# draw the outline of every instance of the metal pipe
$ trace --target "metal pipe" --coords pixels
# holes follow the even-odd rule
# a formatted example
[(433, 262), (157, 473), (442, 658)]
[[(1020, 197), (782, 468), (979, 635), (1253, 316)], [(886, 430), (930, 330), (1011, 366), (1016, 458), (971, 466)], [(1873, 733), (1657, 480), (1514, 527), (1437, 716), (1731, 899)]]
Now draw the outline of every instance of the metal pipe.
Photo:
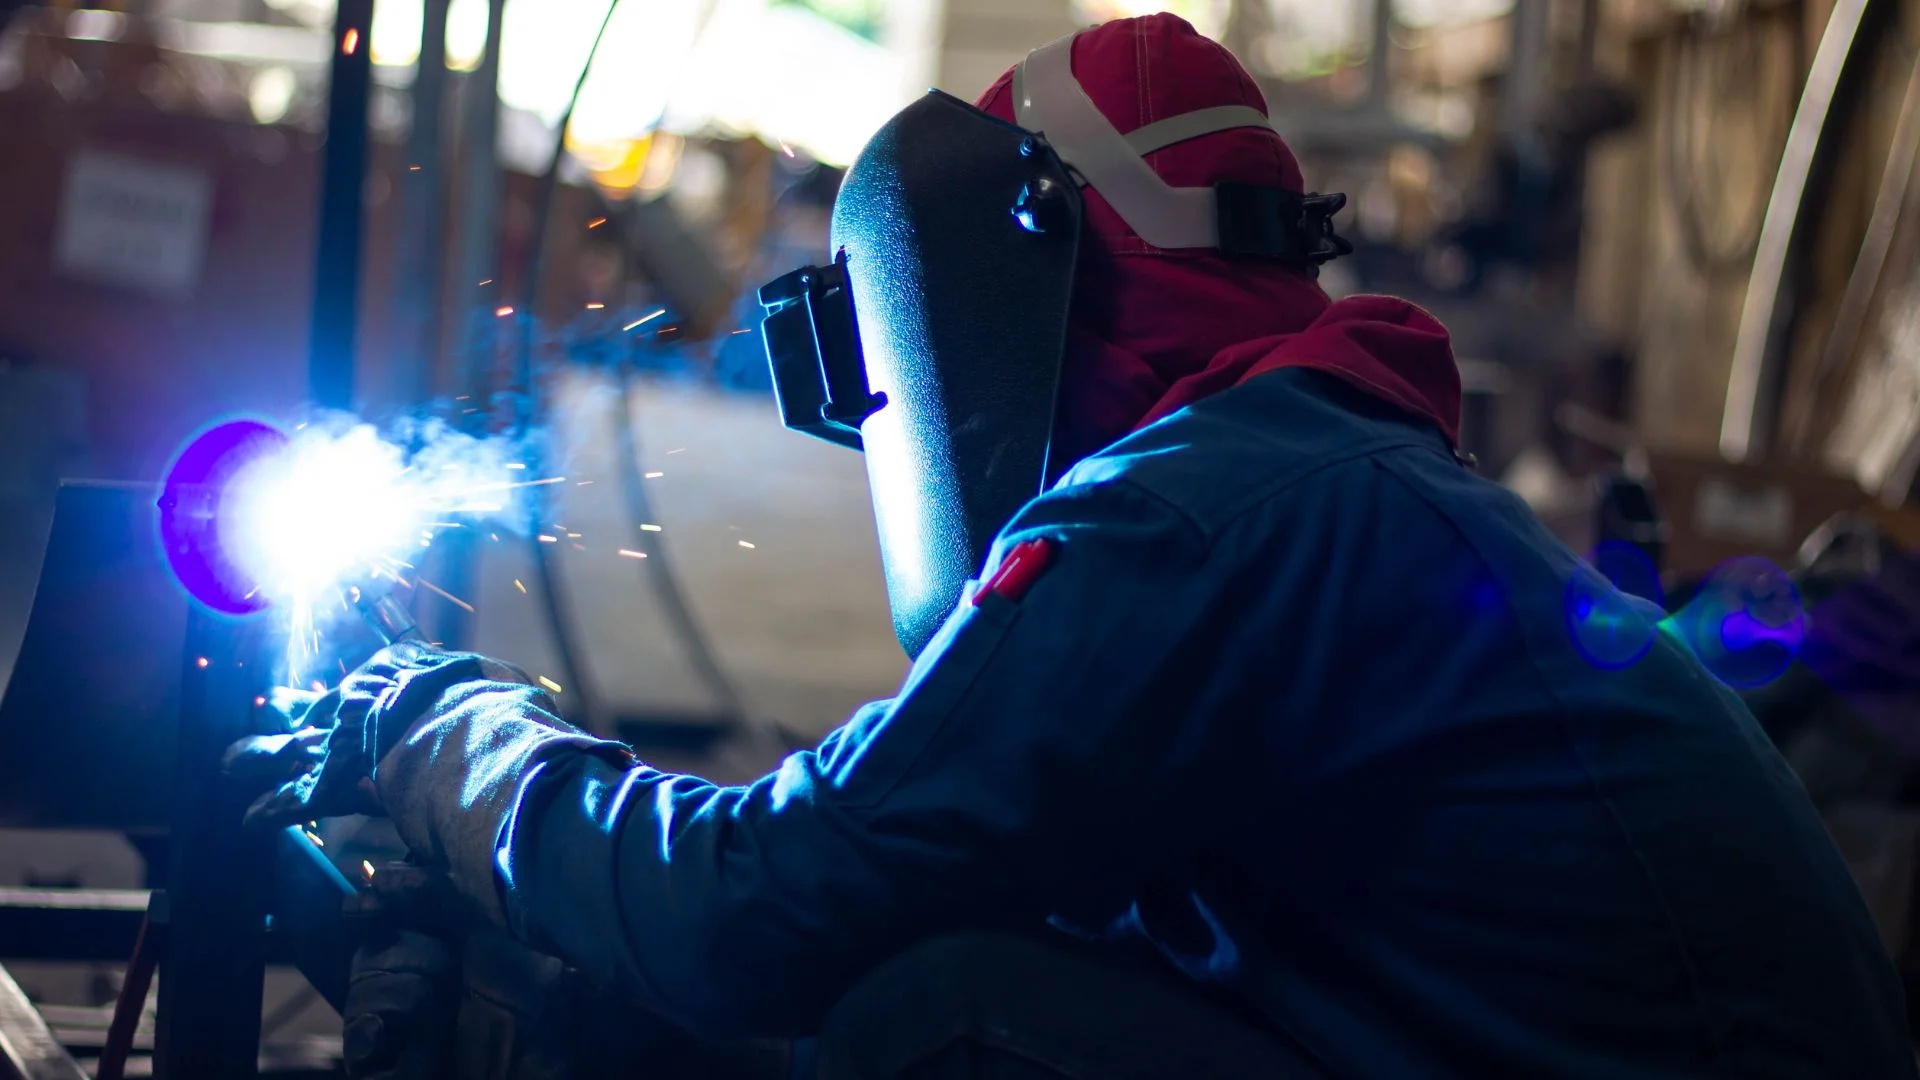
[(1531, 140), (1540, 116), (1540, 101), (1545, 79), (1549, 39), (1548, 6), (1546, 0), (1515, 0), (1509, 17), (1510, 43), (1502, 121), (1510, 135)]
[(1774, 376), (1788, 323), (1785, 298), (1786, 271), (1833, 104), (1856, 50), (1855, 45), (1873, 0), (1838, 0), (1832, 11), (1805, 82), (1783, 152), (1757, 244), (1730, 365), (1719, 445), (1723, 458), (1740, 462), (1764, 448), (1775, 381)]
[(339, 0), (335, 14), (326, 139), (323, 157), (321, 203), (316, 242), (316, 258), (309, 350), (310, 398), (317, 407), (348, 410), (353, 400), (369, 102), (371, 93), (371, 22), (374, 0)]
[[(480, 64), (462, 87), (460, 179), (457, 267), (452, 299), (458, 334), (454, 386), (476, 411), (466, 415), (477, 428), (491, 420), (496, 353), (489, 285), (498, 274), (502, 180), (498, 151), (498, 79), (505, 0), (490, 0), (487, 35)], [(456, 596), (471, 591), (476, 553), (473, 530), (453, 530), (440, 546), (441, 579)], [(433, 624), (438, 639), (451, 648), (465, 647), (471, 622), (464, 610), (445, 604)]]
[(1913, 63), (1868, 225), (1826, 342), (1804, 381), (1805, 395), (1794, 406), (1787, 435), (1788, 450), (1797, 457), (1804, 453), (1818, 421), (1825, 378), (1840, 370), (1853, 354), (1863, 332), (1901, 219), (1920, 207), (1920, 189), (1912, 184), (1920, 141), (1920, 61)]
[(1390, 96), (1392, 37), (1391, 32), (1395, 0), (1373, 0), (1367, 93), (1367, 100), (1371, 105), (1385, 107)]
[(396, 267), (394, 308), (401, 326), (400, 362), (409, 377), (400, 389), (405, 401), (422, 402), (433, 396), (440, 341), (440, 300), (444, 271), (444, 196), (446, 187), (443, 113), (447, 81), (445, 41), (450, 0), (427, 0), (424, 6), (419, 57), (411, 93), (411, 121), (406, 144), (401, 199), (401, 233)]

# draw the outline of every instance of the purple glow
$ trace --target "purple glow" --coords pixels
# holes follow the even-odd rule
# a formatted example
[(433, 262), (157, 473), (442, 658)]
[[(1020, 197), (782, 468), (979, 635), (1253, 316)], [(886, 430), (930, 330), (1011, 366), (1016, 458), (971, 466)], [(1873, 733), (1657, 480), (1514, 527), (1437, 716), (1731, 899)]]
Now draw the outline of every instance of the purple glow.
[(222, 501), (227, 497), (227, 483), (245, 467), (290, 445), (288, 435), (260, 421), (240, 420), (218, 424), (199, 435), (182, 450), (169, 468), (158, 503), (159, 529), (167, 560), (177, 579), (193, 598), (213, 610), (238, 616), (264, 610), (271, 601), (238, 565), (234, 557), (234, 537), (223, 531)]

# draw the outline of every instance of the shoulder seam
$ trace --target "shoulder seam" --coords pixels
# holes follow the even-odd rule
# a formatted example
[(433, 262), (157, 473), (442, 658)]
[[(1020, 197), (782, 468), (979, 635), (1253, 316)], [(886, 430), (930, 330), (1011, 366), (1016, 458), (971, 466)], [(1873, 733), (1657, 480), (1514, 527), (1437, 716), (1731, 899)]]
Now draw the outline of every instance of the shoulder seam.
[(1429, 444), (1415, 437), (1399, 434), (1377, 438), (1346, 449), (1342, 452), (1315, 458), (1284, 471), (1266, 483), (1246, 493), (1220, 517), (1219, 528), (1229, 528), (1256, 508), (1293, 487), (1328, 470), (1360, 460), (1374, 458), (1386, 451), (1404, 448), (1423, 449), (1437, 453)]

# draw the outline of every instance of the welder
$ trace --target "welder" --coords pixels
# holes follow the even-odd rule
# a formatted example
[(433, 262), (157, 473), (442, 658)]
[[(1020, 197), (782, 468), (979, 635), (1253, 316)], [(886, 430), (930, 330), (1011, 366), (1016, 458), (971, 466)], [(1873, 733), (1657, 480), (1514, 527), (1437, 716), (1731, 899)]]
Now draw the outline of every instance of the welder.
[[(1111, 22), (1037, 49), (973, 104), (930, 93), (880, 130), (850, 170), (834, 208), (833, 260), (768, 287), (768, 342), (788, 424), (865, 451), (896, 629), (915, 662), (901, 689), (751, 785), (729, 787), (651, 769), (623, 746), (568, 727), (544, 692), (506, 664), (417, 646), (396, 646), (347, 679), (322, 712), (335, 725), (324, 766), (260, 805), (259, 820), (384, 811), (421, 864), (439, 868), (486, 922), (582, 972), (607, 994), (701, 1036), (822, 1037), (819, 1052), (845, 1075), (908, 1075), (931, 1059), (979, 1076), (1915, 1076), (1899, 982), (1860, 894), (1799, 785), (1740, 703), (1640, 604), (1613, 591), (1459, 449), (1459, 382), (1445, 329), (1415, 305), (1379, 296), (1328, 299), (1315, 270), (1347, 249), (1330, 221), (1343, 199), (1310, 192), (1255, 83), (1228, 52), (1171, 15)], [(1633, 649), (1595, 650), (1584, 624), (1602, 617)], [(836, 1024), (865, 1035), (835, 1049)]]

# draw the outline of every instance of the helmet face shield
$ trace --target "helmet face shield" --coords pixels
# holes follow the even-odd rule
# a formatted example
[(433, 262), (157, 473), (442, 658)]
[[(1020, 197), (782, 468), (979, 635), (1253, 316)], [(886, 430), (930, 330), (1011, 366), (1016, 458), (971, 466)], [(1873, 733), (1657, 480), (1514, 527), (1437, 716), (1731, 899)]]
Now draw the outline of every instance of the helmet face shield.
[(871, 139), (845, 178), (832, 214), (833, 265), (798, 270), (762, 289), (769, 359), (785, 424), (865, 453), (896, 632), (909, 654), (916, 656), (951, 611), (965, 582), (978, 572), (995, 535), (1044, 486), (1081, 219), (1080, 192), (1044, 140), (949, 96), (934, 91), (900, 112)]
[(1072, 69), (1072, 36), (1036, 49), (1011, 73), (1012, 122), (935, 91), (899, 112), (868, 143), (844, 179), (832, 216), (833, 264), (796, 271), (762, 289), (768, 356), (786, 426), (865, 451), (896, 633), (915, 656), (952, 609), (966, 580), (979, 571), (994, 535), (1069, 462), (1048, 462), (1084, 213), (1081, 186), (1089, 186), (1132, 234), (1156, 249), (1199, 250), (1290, 267), (1303, 275), (1352, 249), (1331, 227), (1345, 196), (1302, 193), (1281, 183), (1286, 150), (1274, 135), (1275, 184), (1220, 181), (1206, 186), (1173, 186), (1147, 161), (1155, 152), (1216, 133), (1252, 127), (1272, 131), (1264, 110), (1239, 99), (1170, 115), (1123, 133), (1100, 111)]

